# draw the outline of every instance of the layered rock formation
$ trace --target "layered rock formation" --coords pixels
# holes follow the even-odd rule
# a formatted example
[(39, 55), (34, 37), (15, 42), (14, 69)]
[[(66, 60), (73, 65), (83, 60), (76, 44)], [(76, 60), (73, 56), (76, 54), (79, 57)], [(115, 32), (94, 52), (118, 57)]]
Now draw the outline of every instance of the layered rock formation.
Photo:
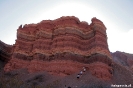
[(12, 45), (8, 45), (1, 41), (0, 42), (0, 60), (5, 61), (3, 62), (7, 62), (10, 58), (12, 53)]
[(123, 66), (129, 70), (131, 70), (133, 73), (133, 54), (126, 53), (124, 52), (117, 51), (113, 53), (111, 53), (112, 57), (112, 60), (122, 66)]
[(83, 68), (81, 67), (86, 67), (92, 74), (97, 76), (99, 78), (106, 79), (110, 79), (112, 75), (112, 71), (111, 64), (112, 64), (111, 60), (111, 56), (108, 47), (107, 41), (106, 28), (103, 23), (99, 20), (95, 18), (92, 19), (92, 23), (90, 25), (86, 22), (80, 22), (78, 18), (71, 16), (72, 17), (66, 16), (68, 17), (62, 17), (58, 19), (54, 20), (44, 20), (37, 24), (30, 24), (22, 26), (22, 25), (18, 28), (17, 33), (17, 38), (16, 42), (13, 47), (14, 47), (12, 56), (10, 61), (6, 65), (4, 69), (5, 71), (9, 71), (21, 68), (26, 68), (31, 72), (43, 71), (44, 70), (54, 75), (59, 75), (63, 76), (72, 74), (81, 70)]

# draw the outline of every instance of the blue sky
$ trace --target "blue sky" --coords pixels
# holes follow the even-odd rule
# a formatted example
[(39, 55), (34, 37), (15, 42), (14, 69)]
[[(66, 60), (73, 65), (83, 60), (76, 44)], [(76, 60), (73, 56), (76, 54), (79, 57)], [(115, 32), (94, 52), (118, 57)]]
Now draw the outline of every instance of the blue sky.
[(0, 0), (0, 40), (8, 44), (14, 44), (16, 39), (16, 35), (18, 26), (22, 24), (22, 25), (26, 24), (35, 23), (41, 22), (40, 21), (49, 19), (53, 20), (62, 16), (74, 16), (78, 17), (81, 21), (85, 21), (89, 23), (91, 23), (91, 18), (95, 17), (101, 20), (105, 25), (107, 29), (108, 42), (109, 50), (112, 52), (119, 51), (131, 53), (133, 54), (133, 46), (132, 48), (133, 42), (132, 43), (133, 35), (133, 0)]

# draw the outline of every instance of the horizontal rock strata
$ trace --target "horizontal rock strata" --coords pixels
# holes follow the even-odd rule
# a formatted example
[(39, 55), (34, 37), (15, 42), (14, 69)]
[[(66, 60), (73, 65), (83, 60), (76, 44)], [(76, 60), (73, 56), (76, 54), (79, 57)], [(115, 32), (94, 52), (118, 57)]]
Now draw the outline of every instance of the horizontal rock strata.
[(111, 79), (112, 75), (111, 61), (108, 60), (108, 58), (105, 58), (103, 59), (104, 56), (103, 56), (99, 54), (100, 55), (96, 54), (98, 55), (95, 55), (89, 58), (89, 61), (88, 59), (80, 60), (81, 61), (85, 63), (78, 62), (79, 60), (79, 57), (78, 59), (74, 57), (69, 59), (70, 58), (66, 59), (62, 58), (63, 59), (57, 59), (49, 61), (37, 60), (35, 59), (30, 61), (17, 59), (15, 58), (10, 60), (6, 66), (5, 69), (7, 71), (13, 70), (21, 68), (27, 68), (30, 73), (42, 71), (46, 71), (51, 74), (53, 75), (64, 76), (80, 72), (84, 66), (88, 72), (89, 70), (92, 74), (93, 75), (97, 77), (97, 78), (101, 78), (102, 79), (107, 80)]
[[(89, 64), (97, 62), (101, 62), (107, 65), (107, 66), (111, 66), (111, 56), (108, 47), (107, 41), (106, 28), (103, 23), (99, 20), (95, 18), (92, 19), (92, 23), (90, 25), (86, 22), (80, 22), (78, 18), (71, 16), (72, 17), (66, 16), (68, 17), (62, 17), (58, 19), (54, 20), (44, 20), (37, 24), (27, 24), (23, 26), (22, 25), (18, 28), (17, 33), (17, 38), (16, 42), (13, 47), (14, 47), (13, 51), (12, 58), (9, 62), (5, 67), (5, 71), (8, 71), (20, 68), (28, 68), (30, 72), (45, 70), (48, 71), (49, 70), (46, 70), (52, 63), (51, 61), (57, 60), (56, 62), (60, 61), (61, 60), (66, 60), (74, 61), (78, 63), (87, 64)], [(36, 64), (39, 63), (40, 68), (35, 69), (34, 65)], [(78, 69), (73, 71), (71, 70), (69, 74), (71, 74), (78, 71)], [(56, 71), (52, 71), (49, 73), (56, 74)], [(47, 65), (45, 63), (50, 64), (46, 66)], [(45, 64), (43, 66), (42, 62), (43, 63)], [(70, 64), (69, 61), (68, 64)]]

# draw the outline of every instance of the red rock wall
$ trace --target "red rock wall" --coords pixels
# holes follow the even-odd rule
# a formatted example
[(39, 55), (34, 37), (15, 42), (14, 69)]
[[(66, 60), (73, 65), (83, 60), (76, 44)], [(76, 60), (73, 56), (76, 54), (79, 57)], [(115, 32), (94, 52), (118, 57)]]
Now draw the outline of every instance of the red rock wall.
[(95, 18), (92, 19), (92, 22), (89, 26), (88, 24), (84, 22), (80, 22), (77, 18), (73, 17), (62, 17), (53, 21), (49, 20), (43, 21), (37, 24), (34, 24), (24, 25), (23, 29), (21, 26), (17, 31), (17, 39), (16, 41), (14, 53), (18, 53), (29, 56), (33, 56), (34, 54), (39, 53), (50, 56), (56, 54), (56, 53), (69, 52), (85, 56), (89, 56), (92, 54), (96, 53), (100, 53), (106, 55), (110, 58), (110, 53), (108, 49), (106, 31), (106, 29), (102, 22), (98, 20)]
[[(72, 16), (72, 17), (66, 16), (68, 17), (62, 17), (58, 19), (54, 20), (44, 20), (37, 24), (27, 24), (22, 27), (22, 26), (19, 27), (17, 31), (17, 38), (16, 42), (14, 46), (14, 50), (13, 52), (12, 59), (9, 61), (10, 65), (9, 64), (5, 66), (5, 71), (7, 71), (28, 66), (30, 72), (33, 72), (37, 70), (46, 70), (48, 67), (41, 69), (35, 69), (34, 66), (35, 64), (40, 63), (43, 61), (47, 61), (47, 63), (52, 64), (48, 61), (58, 60), (56, 59), (63, 60), (70, 60), (82, 63), (87, 63), (102, 62), (108, 65), (108, 67), (111, 63), (111, 56), (109, 51), (107, 42), (106, 29), (103, 23), (99, 20), (95, 18), (92, 19), (92, 23), (90, 25), (86, 22), (80, 22), (78, 18)], [(16, 62), (14, 67), (14, 62)], [(22, 62), (20, 61), (18, 60), (22, 60)], [(45, 66), (42, 65), (44, 68)], [(23, 64), (21, 63), (24, 62)]]
[(88, 69), (92, 74), (92, 75), (96, 76), (96, 77), (104, 80), (108, 80), (112, 78), (113, 72), (112, 68), (110, 67), (106, 64), (100, 62), (96, 62), (91, 64), (90, 64), (88, 68), (90, 69)]

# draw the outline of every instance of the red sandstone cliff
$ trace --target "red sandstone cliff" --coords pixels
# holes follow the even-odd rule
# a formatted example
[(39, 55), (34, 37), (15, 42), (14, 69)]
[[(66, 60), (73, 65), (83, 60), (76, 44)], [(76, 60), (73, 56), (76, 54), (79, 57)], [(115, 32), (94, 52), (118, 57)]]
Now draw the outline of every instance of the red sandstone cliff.
[(72, 74), (79, 71), (84, 67), (85, 67), (92, 72), (91, 73), (99, 78), (106, 79), (110, 79), (112, 75), (112, 71), (111, 64), (112, 64), (111, 60), (111, 56), (108, 47), (107, 41), (106, 28), (103, 23), (99, 20), (95, 18), (92, 19), (92, 23), (90, 25), (86, 22), (80, 22), (78, 18), (71, 16), (72, 17), (66, 16), (68, 17), (62, 17), (58, 19), (54, 20), (44, 20), (37, 24), (30, 24), (22, 26), (22, 25), (18, 28), (17, 33), (17, 38), (16, 42), (13, 47), (13, 55), (12, 53), (11, 59), (6, 65), (4, 68), (5, 71), (9, 71), (21, 68), (26, 68), (31, 72), (43, 71), (44, 70), (54, 75), (63, 75), (61, 76)]

